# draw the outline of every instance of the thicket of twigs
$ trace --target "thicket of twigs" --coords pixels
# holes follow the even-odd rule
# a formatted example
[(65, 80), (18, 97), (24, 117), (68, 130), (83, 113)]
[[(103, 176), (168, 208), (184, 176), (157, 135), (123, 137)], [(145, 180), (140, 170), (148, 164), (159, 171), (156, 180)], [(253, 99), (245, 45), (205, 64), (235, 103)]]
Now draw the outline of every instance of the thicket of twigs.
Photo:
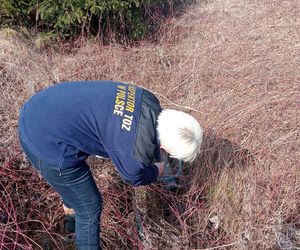
[[(136, 83), (151, 90), (157, 94), (163, 106), (181, 109), (190, 113), (198, 119), (205, 129), (205, 136), (202, 153), (192, 165), (185, 165), (184, 172), (180, 180), (181, 187), (175, 192), (167, 191), (159, 184), (134, 189), (121, 183), (110, 162), (92, 158), (89, 161), (102, 193), (105, 205), (102, 217), (102, 239), (104, 248), (109, 249), (294, 249), (300, 248), (300, 177), (299, 164), (300, 132), (299, 88), (300, 74), (300, 4), (298, 0), (282, 1), (213, 0), (206, 3), (200, 1), (181, 17), (170, 21), (161, 30), (156, 44), (142, 43), (133, 48), (117, 45), (101, 46), (94, 42), (85, 41), (67, 53), (53, 50), (37, 51), (31, 43), (10, 30), (2, 30), (0, 36), (0, 103), (1, 130), (0, 161), (0, 249), (72, 249), (71, 237), (63, 232), (61, 200), (36, 174), (22, 155), (17, 138), (17, 120), (19, 107), (34, 92), (61, 81), (93, 79), (109, 79)], [(144, 228), (140, 236), (135, 222), (137, 213)]]

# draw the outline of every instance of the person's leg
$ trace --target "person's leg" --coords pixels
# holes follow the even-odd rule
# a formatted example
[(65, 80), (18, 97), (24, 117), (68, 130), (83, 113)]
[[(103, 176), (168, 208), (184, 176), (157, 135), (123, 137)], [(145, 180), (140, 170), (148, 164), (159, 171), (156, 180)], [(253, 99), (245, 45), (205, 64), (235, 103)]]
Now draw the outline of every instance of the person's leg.
[(44, 173), (44, 169), (42, 166), (42, 175), (44, 174), (49, 184), (61, 195), (63, 199), (75, 212), (76, 225), (75, 223), (76, 242), (78, 249), (91, 250), (96, 249), (100, 249), (100, 240), (99, 236), (100, 230), (100, 218), (102, 207), (102, 201), (100, 193), (97, 187), (87, 164), (83, 162), (80, 167), (62, 169), (60, 178), (52, 178), (52, 169), (47, 169)]
[(100, 230), (100, 219), (102, 207), (102, 202), (101, 195), (97, 187), (87, 164), (84, 162), (78, 167), (62, 169), (59, 171), (57, 167), (48, 164), (35, 157), (21, 141), (22, 148), (27, 155), (33, 165), (47, 182), (49, 184), (53, 187), (53, 189), (59, 193), (65, 203), (69, 206), (74, 209), (76, 218), (76, 228), (75, 230), (76, 244), (79, 250), (100, 250), (100, 240), (99, 236)]

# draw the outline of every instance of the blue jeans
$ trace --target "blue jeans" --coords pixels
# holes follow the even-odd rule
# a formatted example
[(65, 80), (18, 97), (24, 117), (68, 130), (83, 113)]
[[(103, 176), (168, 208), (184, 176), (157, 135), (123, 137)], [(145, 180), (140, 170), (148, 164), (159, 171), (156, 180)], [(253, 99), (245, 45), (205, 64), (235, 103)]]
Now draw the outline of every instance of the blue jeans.
[(84, 162), (79, 166), (59, 170), (58, 166), (50, 165), (33, 155), (22, 140), (20, 137), (20, 143), (24, 151), (32, 164), (45, 180), (61, 197), (66, 206), (74, 209), (76, 222), (75, 231), (75, 236), (77, 248), (80, 250), (97, 250), (101, 249), (100, 244), (100, 219), (102, 207), (102, 200), (101, 195), (97, 187), (88, 165)]

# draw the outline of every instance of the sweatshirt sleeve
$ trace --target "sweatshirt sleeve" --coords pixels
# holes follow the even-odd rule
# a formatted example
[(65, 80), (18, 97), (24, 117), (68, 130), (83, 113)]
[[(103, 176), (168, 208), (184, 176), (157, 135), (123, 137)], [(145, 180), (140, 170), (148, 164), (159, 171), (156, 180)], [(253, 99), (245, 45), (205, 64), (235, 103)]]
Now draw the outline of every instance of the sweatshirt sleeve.
[(110, 157), (115, 165), (117, 170), (121, 177), (124, 182), (130, 185), (136, 186), (147, 185), (157, 181), (159, 171), (157, 166), (153, 164), (151, 165), (147, 165), (142, 162), (135, 159), (131, 156), (129, 156), (125, 155), (120, 152), (116, 151), (112, 151), (114, 152), (109, 152)]

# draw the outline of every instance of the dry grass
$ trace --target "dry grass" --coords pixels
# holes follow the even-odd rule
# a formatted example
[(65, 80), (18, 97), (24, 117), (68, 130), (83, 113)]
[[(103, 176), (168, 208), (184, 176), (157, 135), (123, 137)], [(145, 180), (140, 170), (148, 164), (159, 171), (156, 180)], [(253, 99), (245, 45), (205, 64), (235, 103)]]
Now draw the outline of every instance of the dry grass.
[[(176, 193), (166, 192), (159, 184), (134, 190), (120, 185), (110, 163), (92, 159), (91, 163), (104, 198), (105, 205), (102, 223), (102, 238), (107, 249), (126, 249), (130, 244), (133, 248), (146, 249), (296, 249), (300, 247), (300, 163), (300, 102), (300, 2), (296, 0), (285, 1), (273, 0), (260, 1), (236, 0), (213, 0), (205, 3), (199, 2), (184, 15), (169, 22), (161, 31), (156, 44), (142, 43), (135, 47), (126, 47), (119, 45), (101, 46), (89, 41), (71, 53), (47, 53), (37, 52), (30, 43), (17, 35), (0, 35), (1, 129), (1, 187), (2, 194), (1, 207), (9, 208), (0, 212), (10, 219), (0, 222), (0, 245), (5, 249), (27, 249), (36, 248), (31, 239), (41, 244), (40, 236), (46, 237), (48, 245), (55, 249), (66, 245), (58, 222), (62, 219), (59, 199), (28, 167), (24, 168), (17, 144), (16, 129), (18, 109), (25, 99), (36, 91), (59, 81), (90, 79), (108, 79), (133, 82), (152, 90), (159, 96), (164, 107), (174, 107), (174, 103), (184, 106), (188, 106), (197, 111), (187, 110), (198, 119), (205, 129), (205, 140), (202, 153), (192, 166), (186, 166), (181, 181), (182, 187)], [(144, 226), (145, 240), (140, 243), (134, 223), (134, 210), (138, 206)], [(23, 207), (35, 207), (30, 213)], [(38, 232), (27, 231), (38, 228)]]

